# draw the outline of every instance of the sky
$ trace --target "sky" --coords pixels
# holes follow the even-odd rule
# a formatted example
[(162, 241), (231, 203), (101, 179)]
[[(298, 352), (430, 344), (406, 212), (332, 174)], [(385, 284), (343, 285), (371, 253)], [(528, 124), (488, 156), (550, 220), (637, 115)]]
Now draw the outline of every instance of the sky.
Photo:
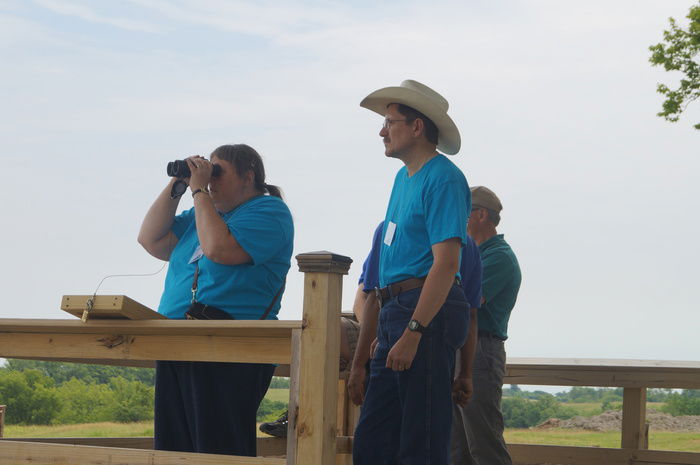
[[(163, 267), (135, 242), (144, 214), (167, 182), (166, 162), (196, 154), (207, 155), (221, 144), (247, 143), (263, 154), (269, 183), (281, 186), (295, 219), (295, 254), (326, 249), (355, 260), (344, 282), (343, 308), (350, 309), (356, 283), (376, 225), (383, 219), (393, 179), (402, 162), (384, 157), (379, 131), (383, 119), (358, 105), (373, 90), (413, 78), (430, 86), (450, 101), (449, 113), (461, 130), (463, 148), (452, 160), (464, 171), (470, 185), (486, 185), (498, 194), (504, 206), (500, 228), (518, 256), (524, 278), (505, 346), (510, 357), (559, 357), (700, 360), (698, 285), (700, 185), (698, 173), (700, 102), (690, 107), (675, 125), (656, 116), (663, 98), (654, 91), (658, 82), (674, 85), (680, 76), (650, 66), (648, 46), (659, 42), (671, 16), (685, 24), (690, 0), (561, 2), (556, 0), (502, 1), (307, 1), (127, 0), (119, 2), (66, 0), (0, 1), (0, 158), (2, 165), (3, 216), (0, 318), (72, 318), (59, 309), (62, 294), (91, 294), (105, 275), (154, 273)], [(152, 276), (109, 278), (100, 289), (100, 294), (124, 294), (156, 309), (166, 272)], [(303, 278), (293, 260), (280, 318), (300, 319)], [(185, 194), (180, 208), (190, 208), (193, 200)]]

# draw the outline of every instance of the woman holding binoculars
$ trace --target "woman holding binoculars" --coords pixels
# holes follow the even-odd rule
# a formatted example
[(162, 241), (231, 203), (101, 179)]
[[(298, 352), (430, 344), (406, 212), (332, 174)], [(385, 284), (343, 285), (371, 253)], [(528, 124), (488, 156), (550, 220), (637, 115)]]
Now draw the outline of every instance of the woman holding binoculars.
[[(221, 146), (211, 154), (210, 161), (196, 155), (186, 159), (190, 177), (178, 180), (174, 178), (157, 198), (143, 220), (138, 241), (152, 256), (169, 262), (165, 285), (158, 309), (159, 313), (173, 319), (276, 319), (292, 254), (294, 229), (291, 214), (281, 197), (280, 188), (265, 183), (265, 172), (261, 156), (252, 148), (243, 144)], [(156, 367), (155, 420), (155, 449), (164, 450), (256, 456), (256, 412), (273, 376), (274, 366), (266, 364), (159, 361)], [(178, 191), (173, 187), (178, 181), (187, 183), (194, 198), (194, 208), (175, 215), (183, 189)], [(211, 176), (215, 166), (219, 174)]]

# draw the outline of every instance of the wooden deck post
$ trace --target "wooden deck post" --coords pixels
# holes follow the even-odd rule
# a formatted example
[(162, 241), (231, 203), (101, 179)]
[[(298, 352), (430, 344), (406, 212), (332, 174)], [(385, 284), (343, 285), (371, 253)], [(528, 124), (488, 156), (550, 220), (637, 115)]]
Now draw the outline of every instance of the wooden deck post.
[(322, 251), (297, 255), (299, 270), (305, 274), (299, 375), (300, 379), (298, 401), (298, 407), (295, 412), (290, 411), (290, 424), (294, 425), (292, 432), (296, 438), (295, 465), (326, 465), (335, 463), (337, 430), (336, 425), (339, 367), (340, 322), (342, 288), (342, 275), (347, 274), (352, 260), (347, 257), (336, 255), (330, 252)]
[(4, 427), (5, 419), (6, 405), (0, 405), (0, 438), (4, 438)]
[(621, 448), (638, 449), (643, 450), (648, 448), (648, 442), (646, 422), (646, 388), (623, 388), (623, 395), (622, 425), (621, 432)]

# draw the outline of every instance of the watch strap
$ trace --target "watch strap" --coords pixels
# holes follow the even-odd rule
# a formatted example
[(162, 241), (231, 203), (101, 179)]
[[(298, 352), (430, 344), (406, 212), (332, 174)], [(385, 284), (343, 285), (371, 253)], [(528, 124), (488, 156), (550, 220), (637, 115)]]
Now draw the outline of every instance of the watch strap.
[(206, 194), (208, 195), (210, 194), (209, 190), (205, 187), (203, 188), (199, 188), (193, 191), (192, 194), (193, 199), (196, 195), (197, 194), (201, 192)]

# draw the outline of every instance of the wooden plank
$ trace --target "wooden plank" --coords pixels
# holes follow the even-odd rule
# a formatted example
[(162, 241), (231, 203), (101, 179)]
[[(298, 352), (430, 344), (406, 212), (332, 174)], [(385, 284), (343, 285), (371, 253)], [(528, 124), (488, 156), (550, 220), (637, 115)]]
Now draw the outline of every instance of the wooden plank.
[(534, 366), (579, 369), (588, 369), (601, 370), (608, 369), (615, 371), (622, 367), (637, 369), (650, 369), (654, 370), (658, 368), (665, 369), (700, 369), (700, 361), (657, 360), (647, 359), (603, 359), (581, 358), (543, 358), (521, 357), (508, 357), (509, 366), (518, 367), (529, 367)]
[(191, 465), (285, 465), (285, 460), (280, 458), (242, 457), (214, 454), (205, 454), (118, 448), (44, 443), (20, 441), (0, 441), (0, 463), (4, 465), (25, 465), (30, 463), (34, 465)]
[(75, 363), (97, 365), (120, 366), (125, 366), (139, 368), (155, 368), (155, 361), (141, 360), (122, 360), (100, 359), (70, 358), (40, 357), (24, 357), (14, 356), (13, 359), (20, 359), (52, 362), (67, 363)]
[[(64, 444), (94, 446), (152, 450), (154, 442), (152, 437), (136, 437), (114, 438), (92, 437), (83, 437), (79, 438), (7, 438), (8, 441), (18, 441), (35, 442), (57, 444)], [(286, 454), (286, 440), (282, 438), (266, 437), (259, 437), (257, 440), (257, 452), (258, 456), (282, 456)]]
[(509, 366), (503, 384), (523, 384), (567, 386), (629, 387), (634, 388), (648, 387), (659, 388), (675, 388), (696, 389), (700, 388), (700, 370), (667, 370), (660, 368), (653, 372), (649, 369), (637, 370), (626, 367), (620, 367), (617, 372), (608, 368), (602, 370), (576, 369), (553, 367), (543, 368), (539, 367), (517, 368)]
[(342, 275), (333, 273), (307, 272), (305, 276), (304, 291), (304, 311), (303, 316), (304, 326), (302, 333), (299, 402), (299, 411), (296, 434), (297, 442), (296, 463), (300, 465), (322, 464), (327, 465), (335, 462), (336, 448), (336, 408), (339, 371), (340, 310), (342, 286)]
[[(347, 406), (349, 398), (347, 391), (346, 379), (340, 379), (337, 383), (337, 395), (336, 418), (336, 431), (338, 436), (348, 436), (349, 434), (346, 429), (347, 419)], [(342, 454), (337, 454), (335, 458), (335, 465), (353, 465), (347, 460), (352, 458), (347, 455)]]
[(301, 328), (301, 321), (254, 320), (94, 320), (84, 323), (80, 321), (64, 319), (0, 319), (0, 333), (40, 333), (63, 334), (119, 334), (142, 335), (200, 335), (236, 337), (272, 337), (289, 338), (292, 330)]
[(621, 447), (631, 449), (647, 449), (648, 439), (646, 435), (646, 399), (647, 397), (645, 388), (623, 388), (623, 395), (622, 423), (621, 430)]
[(168, 360), (234, 362), (253, 363), (290, 363), (290, 339), (281, 338), (197, 336), (166, 336), (162, 335), (146, 336), (118, 335), (110, 336), (87, 334), (22, 334), (0, 333), (0, 357), (42, 357), (49, 353), (55, 358), (76, 358), (130, 360)]
[(292, 334), (290, 369), (290, 383), (288, 409), (288, 423), (287, 446), (287, 465), (295, 465), (296, 461), (297, 443), (297, 426), (299, 399), (300, 371), (302, 334), (302, 330), (294, 330)]
[(95, 437), (63, 437), (61, 438), (6, 438), (5, 441), (37, 442), (51, 444), (81, 445), (88, 446), (111, 447), (119, 448), (142, 449), (153, 450), (153, 444), (154, 442), (152, 437)]
[(524, 444), (509, 444), (508, 449), (515, 464), (543, 464), (590, 465), (594, 464), (609, 465), (700, 465), (700, 453), (668, 451), (621, 449), (587, 447), (538, 445)]
[[(285, 438), (269, 437), (259, 437), (257, 440), (257, 455), (260, 457), (268, 457), (273, 456), (280, 457), (284, 457), (287, 452), (287, 441)], [(281, 462), (286, 464), (286, 461)]]
[(351, 457), (352, 453), (353, 441), (353, 436), (338, 436), (336, 439), (336, 454), (348, 455)]
[(81, 318), (88, 305), (88, 300), (93, 299), (93, 305), (89, 313), (88, 319), (127, 319), (134, 320), (157, 319), (168, 319), (164, 316), (146, 306), (124, 295), (100, 295), (96, 296), (88, 295), (64, 295), (62, 298), (61, 309), (74, 316)]

